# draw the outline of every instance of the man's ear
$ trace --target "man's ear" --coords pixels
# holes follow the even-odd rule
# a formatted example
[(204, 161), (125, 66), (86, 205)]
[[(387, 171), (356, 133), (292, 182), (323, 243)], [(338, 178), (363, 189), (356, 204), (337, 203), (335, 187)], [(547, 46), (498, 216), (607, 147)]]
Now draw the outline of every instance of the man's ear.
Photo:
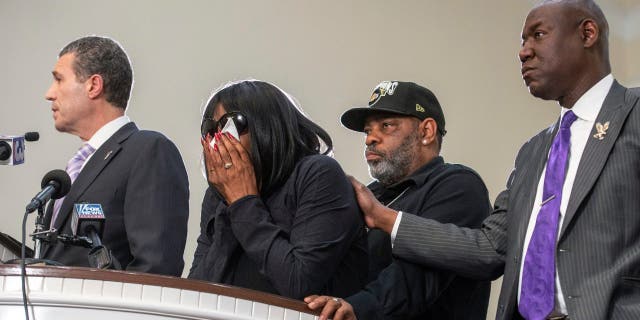
[(103, 80), (101, 76), (97, 74), (94, 74), (89, 77), (86, 82), (86, 87), (89, 99), (94, 99), (98, 97), (102, 94), (104, 89), (103, 84), (104, 86)]
[(438, 129), (437, 124), (433, 118), (425, 118), (419, 125), (419, 132), (421, 140), (423, 145), (427, 145), (432, 143), (436, 138), (436, 134)]
[(588, 18), (581, 21), (580, 28), (581, 38), (583, 42), (584, 47), (587, 48), (592, 47), (598, 42), (600, 34), (600, 30), (598, 24), (593, 20)]

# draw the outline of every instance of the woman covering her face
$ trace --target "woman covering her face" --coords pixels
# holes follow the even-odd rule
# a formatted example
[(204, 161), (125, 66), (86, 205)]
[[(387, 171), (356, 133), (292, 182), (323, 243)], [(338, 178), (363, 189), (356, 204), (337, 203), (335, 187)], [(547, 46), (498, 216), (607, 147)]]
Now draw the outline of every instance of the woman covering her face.
[(264, 291), (299, 299), (311, 294), (321, 293), (339, 296), (348, 296), (364, 286), (367, 278), (366, 234), (361, 216), (351, 185), (338, 163), (327, 155), (332, 149), (332, 142), (327, 132), (304, 116), (289, 95), (272, 84), (259, 81), (243, 81), (229, 84), (213, 94), (206, 106), (201, 129), (203, 150), (209, 187), (203, 199), (201, 219), (201, 231), (189, 277)]

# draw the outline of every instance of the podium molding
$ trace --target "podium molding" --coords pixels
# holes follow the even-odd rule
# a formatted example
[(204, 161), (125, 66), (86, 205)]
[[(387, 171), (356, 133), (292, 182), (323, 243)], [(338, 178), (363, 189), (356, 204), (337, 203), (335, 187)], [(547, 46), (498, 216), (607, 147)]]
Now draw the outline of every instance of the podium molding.
[[(309, 320), (318, 319), (317, 314), (308, 309), (304, 302), (266, 293), (242, 288), (187, 279), (142, 273), (70, 267), (27, 266), (29, 307), (39, 320), (60, 319), (64, 317), (85, 318), (94, 320), (135, 319), (225, 319)], [(20, 267), (16, 265), (0, 265), (0, 319), (24, 318), (20, 281)]]

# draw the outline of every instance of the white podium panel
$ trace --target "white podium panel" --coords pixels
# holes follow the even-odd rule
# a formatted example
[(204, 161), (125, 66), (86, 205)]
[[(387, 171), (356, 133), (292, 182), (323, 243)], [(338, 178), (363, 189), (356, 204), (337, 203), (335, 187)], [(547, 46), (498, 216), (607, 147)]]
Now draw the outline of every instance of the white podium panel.
[[(27, 267), (27, 287), (30, 313), (34, 320), (62, 319), (120, 320), (195, 319), (218, 319), (245, 320), (254, 319), (277, 320), (311, 320), (319, 318), (309, 310), (303, 302), (252, 290), (185, 279), (147, 274), (82, 268), (58, 267)], [(24, 319), (24, 311), (21, 288), (20, 267), (16, 265), (0, 265), (0, 319)]]

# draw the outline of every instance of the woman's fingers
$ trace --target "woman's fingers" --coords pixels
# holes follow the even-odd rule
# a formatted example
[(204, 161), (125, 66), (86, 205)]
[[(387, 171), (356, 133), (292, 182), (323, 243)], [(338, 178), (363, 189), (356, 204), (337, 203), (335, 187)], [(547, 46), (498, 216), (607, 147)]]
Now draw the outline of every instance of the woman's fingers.
[(216, 179), (212, 175), (219, 171), (219, 170), (222, 165), (222, 161), (219, 152), (215, 148), (211, 147), (211, 142), (213, 138), (209, 134), (205, 139), (201, 139), (201, 143), (203, 146), (203, 151), (205, 159), (206, 166), (208, 171), (208, 175), (210, 182), (214, 183)]
[(226, 140), (226, 135), (223, 133), (216, 133), (216, 138), (218, 149), (219, 155), (222, 162), (222, 167), (226, 169), (230, 169), (234, 164), (234, 162), (231, 154), (230, 153), (229, 147), (225, 140)]
[(248, 157), (243, 157), (243, 153), (246, 154), (244, 148), (231, 134), (227, 133), (222, 133), (221, 141), (229, 157), (231, 162), (235, 164), (246, 164), (244, 163), (250, 164)]

